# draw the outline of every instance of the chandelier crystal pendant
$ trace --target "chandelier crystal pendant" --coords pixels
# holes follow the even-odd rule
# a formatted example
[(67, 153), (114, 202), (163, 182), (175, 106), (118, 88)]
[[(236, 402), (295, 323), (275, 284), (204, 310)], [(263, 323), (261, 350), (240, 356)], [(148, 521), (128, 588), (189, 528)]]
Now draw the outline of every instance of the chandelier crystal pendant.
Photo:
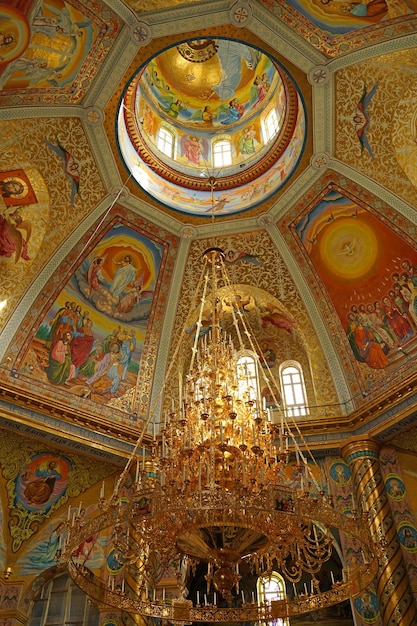
[[(276, 422), (242, 360), (238, 366), (238, 357), (244, 349), (256, 352), (255, 340), (242, 313), (232, 307), (232, 330), (227, 333), (223, 327), (219, 286), (230, 286), (222, 251), (214, 247), (206, 251), (201, 283), (203, 294), (186, 377), (170, 410), (163, 412), (160, 436), (154, 435), (150, 457), (139, 456), (144, 434), (140, 437), (110, 499), (106, 500), (102, 491), (98, 512), (88, 519), (81, 512), (62, 526), (63, 548), (59, 561), (67, 566), (75, 583), (97, 602), (145, 616), (151, 616), (179, 623), (270, 621), (321, 609), (357, 595), (371, 583), (377, 571), (376, 547), (371, 540), (366, 513), (359, 517), (356, 510), (348, 515), (338, 511), (330, 498), (315, 480), (307, 462), (308, 450), (293, 433), (282, 412)], [(362, 562), (343, 570), (342, 580), (332, 580), (331, 589), (320, 590), (320, 572), (332, 554), (335, 535), (343, 533), (357, 541), (362, 551)], [(74, 556), (81, 542), (106, 531), (117, 576), (100, 578)], [(286, 579), (287, 592), (283, 600), (268, 601), (246, 596), (241, 584), (246, 573), (269, 579), (276, 570)], [(177, 599), (167, 598), (159, 582), (174, 569), (177, 577), (179, 594)], [(204, 566), (205, 587), (192, 599), (188, 598), (188, 586), (197, 568)], [(297, 488), (290, 485), (285, 470), (291, 458), (302, 480)], [(201, 336), (203, 312), (206, 322), (208, 310), (210, 331)], [(278, 398), (278, 390), (269, 389)]]

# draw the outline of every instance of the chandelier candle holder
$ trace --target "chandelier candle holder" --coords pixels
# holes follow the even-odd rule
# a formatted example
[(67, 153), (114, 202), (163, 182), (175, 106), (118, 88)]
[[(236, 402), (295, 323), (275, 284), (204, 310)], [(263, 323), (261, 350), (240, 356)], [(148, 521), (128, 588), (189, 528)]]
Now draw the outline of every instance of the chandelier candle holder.
[[(219, 285), (230, 286), (221, 249), (213, 248), (206, 251), (202, 277), (203, 293), (187, 374), (175, 400), (160, 422), (160, 433), (154, 435), (149, 457), (139, 455), (143, 432), (110, 498), (106, 500), (103, 489), (96, 514), (87, 519), (81, 510), (61, 527), (62, 547), (59, 562), (66, 565), (75, 583), (97, 602), (142, 615), (165, 619), (181, 624), (196, 622), (241, 622), (266, 621), (302, 614), (341, 602), (358, 594), (372, 582), (377, 570), (376, 547), (371, 540), (367, 513), (341, 513), (315, 480), (307, 462), (308, 449), (300, 446), (283, 414), (276, 423), (243, 363), (238, 366), (238, 356), (245, 350), (256, 352), (253, 336), (238, 308), (232, 310), (233, 331), (228, 335), (222, 327)], [(357, 540), (362, 550), (362, 562), (343, 570), (343, 580), (335, 580), (332, 572), (331, 589), (320, 590), (320, 572), (332, 554), (335, 535), (342, 532)], [(74, 556), (81, 542), (106, 531), (118, 574), (106, 580), (96, 575)], [(247, 572), (267, 580), (276, 570), (286, 579), (285, 599), (262, 602), (242, 589), (242, 579)], [(193, 600), (189, 599), (187, 586), (201, 563), (205, 570), (204, 586)], [(178, 585), (178, 598), (168, 598), (159, 583), (174, 569)], [(302, 478), (297, 488), (290, 484), (285, 471), (291, 459)], [(211, 312), (210, 331), (201, 338), (202, 316), (208, 305)]]

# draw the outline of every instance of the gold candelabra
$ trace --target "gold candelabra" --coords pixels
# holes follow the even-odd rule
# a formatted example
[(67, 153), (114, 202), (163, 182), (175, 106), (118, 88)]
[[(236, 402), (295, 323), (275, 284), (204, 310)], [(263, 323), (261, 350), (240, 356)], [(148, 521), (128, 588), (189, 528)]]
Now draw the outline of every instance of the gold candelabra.
[[(372, 582), (378, 567), (365, 516), (340, 513), (309, 471), (305, 449), (301, 448), (283, 416), (276, 422), (261, 397), (256, 380), (249, 375), (245, 359), (238, 360), (243, 351), (254, 347), (249, 330), (242, 316), (234, 312), (234, 336), (226, 334), (222, 328), (218, 285), (228, 281), (221, 249), (212, 248), (205, 252), (204, 291), (187, 375), (178, 396), (161, 422), (161, 433), (153, 441), (150, 458), (139, 454), (140, 439), (109, 500), (102, 492), (97, 514), (86, 519), (81, 510), (61, 528), (64, 542), (60, 560), (68, 565), (71, 576), (86, 593), (99, 602), (146, 616), (151, 616), (179, 623), (264, 621), (304, 613), (338, 603), (359, 593)], [(363, 561), (345, 569), (341, 580), (332, 580), (331, 590), (321, 591), (318, 574), (332, 555), (335, 529), (356, 539), (361, 545)], [(74, 557), (81, 542), (104, 531), (108, 533), (117, 576), (102, 579)], [(276, 570), (287, 580), (287, 593), (282, 600), (260, 602), (253, 594), (247, 598), (241, 586), (243, 572), (269, 579)], [(204, 564), (206, 587), (192, 600), (187, 598), (187, 584), (199, 564)], [(174, 569), (179, 591), (177, 599), (167, 598), (158, 582)], [(297, 488), (290, 485), (284, 473), (291, 457), (302, 480)], [(208, 300), (210, 304), (210, 331), (201, 339), (202, 316)], [(304, 588), (297, 590), (296, 584), (303, 579)]]

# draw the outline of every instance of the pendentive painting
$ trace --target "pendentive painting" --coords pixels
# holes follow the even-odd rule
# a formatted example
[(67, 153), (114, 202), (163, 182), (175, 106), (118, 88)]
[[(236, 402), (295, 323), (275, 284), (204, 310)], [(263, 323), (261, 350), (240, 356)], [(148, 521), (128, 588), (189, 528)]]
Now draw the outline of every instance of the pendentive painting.
[(78, 266), (48, 311), (38, 328), (21, 369), (22, 373), (81, 397), (105, 404), (124, 395), (135, 386), (152, 303), (157, 284), (163, 249), (162, 245), (121, 223), (116, 223)]
[(413, 14), (417, 9), (415, 0), (396, 0), (395, 4), (387, 0), (375, 0), (348, 2), (341, 0), (290, 0), (289, 3), (318, 27), (334, 36), (375, 25), (393, 18)]
[[(93, 3), (88, 2), (57, 0), (16, 0), (12, 2), (2, 2), (0, 9), (0, 84), (1, 98), (12, 102), (16, 92), (27, 94), (33, 89), (37, 90), (33, 102), (38, 102), (44, 98), (49, 102), (68, 97), (74, 101), (78, 100), (85, 95), (85, 90), (100, 63), (109, 52), (113, 40), (120, 26), (119, 21), (110, 9), (99, 1)], [(82, 71), (84, 75), (84, 80), (77, 80), (77, 76)]]
[(394, 366), (409, 353), (417, 337), (417, 253), (411, 242), (395, 224), (390, 224), (336, 189), (329, 189), (312, 209), (300, 219), (295, 229), (338, 314), (354, 357), (358, 363), (374, 370), (380, 370)]

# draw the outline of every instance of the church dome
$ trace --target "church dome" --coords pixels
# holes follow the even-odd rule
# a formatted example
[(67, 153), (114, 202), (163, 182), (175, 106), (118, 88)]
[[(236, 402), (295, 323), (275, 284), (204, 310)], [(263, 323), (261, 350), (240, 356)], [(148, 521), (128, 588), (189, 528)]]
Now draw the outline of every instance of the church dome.
[(205, 217), (213, 211), (215, 216), (235, 214), (254, 207), (277, 191), (293, 173), (302, 154), (305, 140), (306, 115), (300, 94), (294, 81), (274, 59), (257, 49), (239, 41), (219, 38), (186, 41), (170, 47), (152, 58), (137, 71), (126, 86), (120, 103), (117, 126), (119, 148), (126, 166), (137, 183), (149, 194), (169, 207), (182, 212)]

